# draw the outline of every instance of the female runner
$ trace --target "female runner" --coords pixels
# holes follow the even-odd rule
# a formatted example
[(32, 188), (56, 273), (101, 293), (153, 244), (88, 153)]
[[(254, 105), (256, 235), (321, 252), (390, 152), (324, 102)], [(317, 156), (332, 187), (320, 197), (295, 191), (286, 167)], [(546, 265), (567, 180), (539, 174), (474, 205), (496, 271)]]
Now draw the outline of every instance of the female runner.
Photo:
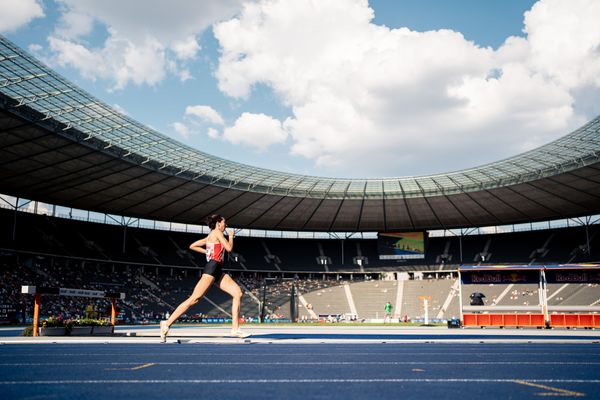
[(239, 315), (242, 293), (241, 289), (231, 277), (222, 271), (224, 255), (224, 251), (231, 252), (233, 248), (234, 230), (230, 230), (227, 240), (224, 235), (226, 224), (225, 218), (216, 214), (209, 217), (207, 221), (208, 225), (211, 230), (208, 236), (195, 242), (190, 245), (191, 250), (206, 254), (207, 262), (200, 280), (195, 287), (190, 297), (184, 301), (177, 307), (168, 320), (160, 322), (160, 333), (161, 341), (165, 342), (171, 325), (185, 312), (193, 305), (199, 301), (213, 283), (218, 284), (219, 288), (232, 296), (233, 301), (232, 306), (232, 323), (231, 336), (242, 338), (250, 336), (239, 329)]

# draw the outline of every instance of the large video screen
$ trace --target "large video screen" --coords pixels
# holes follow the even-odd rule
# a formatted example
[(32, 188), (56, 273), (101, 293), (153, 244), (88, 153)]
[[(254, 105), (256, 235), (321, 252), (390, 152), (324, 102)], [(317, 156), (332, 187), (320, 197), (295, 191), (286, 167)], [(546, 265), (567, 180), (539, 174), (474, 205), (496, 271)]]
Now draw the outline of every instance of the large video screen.
[(378, 234), (378, 242), (379, 258), (382, 260), (407, 259), (423, 259), (425, 256), (426, 237), (425, 232), (395, 232), (381, 233)]

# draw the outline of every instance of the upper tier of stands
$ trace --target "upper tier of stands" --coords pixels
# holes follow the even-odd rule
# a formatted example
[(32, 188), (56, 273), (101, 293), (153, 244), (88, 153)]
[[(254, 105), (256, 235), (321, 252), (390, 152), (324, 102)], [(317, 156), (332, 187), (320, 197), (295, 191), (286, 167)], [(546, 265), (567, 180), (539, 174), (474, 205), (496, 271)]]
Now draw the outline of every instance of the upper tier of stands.
[[(590, 225), (586, 236), (586, 227), (577, 227), (524, 232), (454, 237), (433, 237), (428, 239), (425, 258), (421, 260), (379, 260), (376, 239), (296, 239), (236, 237), (234, 251), (227, 261), (227, 269), (244, 271), (299, 272), (320, 273), (327, 272), (432, 271), (455, 270), (458, 264), (559, 263), (595, 261), (600, 260), (600, 252), (595, 244), (598, 240), (599, 225)], [(198, 239), (198, 234), (127, 227), (79, 221), (0, 209), (0, 249), (11, 251), (28, 252), (78, 260), (91, 260), (103, 263), (123, 263), (131, 265), (159, 266), (199, 269), (205, 264), (202, 255), (188, 251), (189, 244)], [(362, 266), (357, 263), (358, 257), (363, 260)]]

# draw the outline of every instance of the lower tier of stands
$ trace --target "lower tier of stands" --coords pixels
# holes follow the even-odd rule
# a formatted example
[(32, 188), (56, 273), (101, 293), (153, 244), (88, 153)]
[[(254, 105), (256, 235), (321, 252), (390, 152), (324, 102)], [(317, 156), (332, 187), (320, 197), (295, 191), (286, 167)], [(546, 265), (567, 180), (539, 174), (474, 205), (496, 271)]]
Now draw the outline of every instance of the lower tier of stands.
[[(423, 319), (426, 313), (431, 319), (449, 319), (459, 315), (459, 304), (468, 305), (473, 301), (472, 295), (477, 293), (485, 305), (512, 306), (530, 306), (539, 304), (538, 286), (533, 284), (483, 285), (464, 285), (461, 295), (455, 274), (447, 274), (441, 279), (380, 280), (364, 276), (360, 279), (349, 275), (332, 276), (324, 274), (298, 275), (293, 280), (270, 276), (266, 273), (231, 271), (232, 276), (244, 290), (241, 313), (245, 320), (258, 320), (264, 299), (264, 314), (271, 319), (291, 319), (292, 286), (298, 298), (298, 320), (312, 320), (328, 317), (375, 321), (384, 319), (386, 302), (392, 303), (392, 321)], [(138, 323), (166, 318), (179, 303), (190, 295), (199, 277), (199, 270), (148, 267), (114, 266), (98, 264), (72, 265), (38, 257), (23, 260), (5, 253), (0, 259), (0, 306), (17, 311), (13, 319), (22, 320), (24, 316), (31, 318), (33, 301), (31, 296), (20, 294), (21, 285), (49, 286), (118, 292), (125, 292), (126, 298), (118, 304), (121, 322)], [(43, 317), (58, 316), (66, 319), (87, 316), (107, 316), (111, 307), (107, 300), (70, 297), (44, 296), (41, 313)], [(590, 306), (600, 304), (600, 287), (596, 284), (548, 284), (549, 305), (577, 305)], [(214, 285), (202, 300), (181, 319), (198, 321), (204, 318), (227, 318), (231, 311), (231, 298)]]

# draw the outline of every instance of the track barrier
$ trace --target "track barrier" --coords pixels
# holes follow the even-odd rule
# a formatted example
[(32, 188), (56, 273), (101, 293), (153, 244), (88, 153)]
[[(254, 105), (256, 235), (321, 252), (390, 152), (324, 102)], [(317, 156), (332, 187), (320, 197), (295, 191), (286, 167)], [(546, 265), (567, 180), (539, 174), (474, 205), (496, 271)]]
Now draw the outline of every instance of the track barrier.
[(123, 300), (125, 297), (125, 293), (109, 292), (81, 289), (43, 287), (29, 286), (23, 285), (21, 292), (23, 294), (30, 294), (34, 296), (33, 334), (33, 336), (39, 336), (39, 313), (42, 299), (42, 295), (46, 295), (83, 297), (102, 298), (111, 300), (111, 323), (114, 328), (116, 321), (116, 302), (118, 299)]

